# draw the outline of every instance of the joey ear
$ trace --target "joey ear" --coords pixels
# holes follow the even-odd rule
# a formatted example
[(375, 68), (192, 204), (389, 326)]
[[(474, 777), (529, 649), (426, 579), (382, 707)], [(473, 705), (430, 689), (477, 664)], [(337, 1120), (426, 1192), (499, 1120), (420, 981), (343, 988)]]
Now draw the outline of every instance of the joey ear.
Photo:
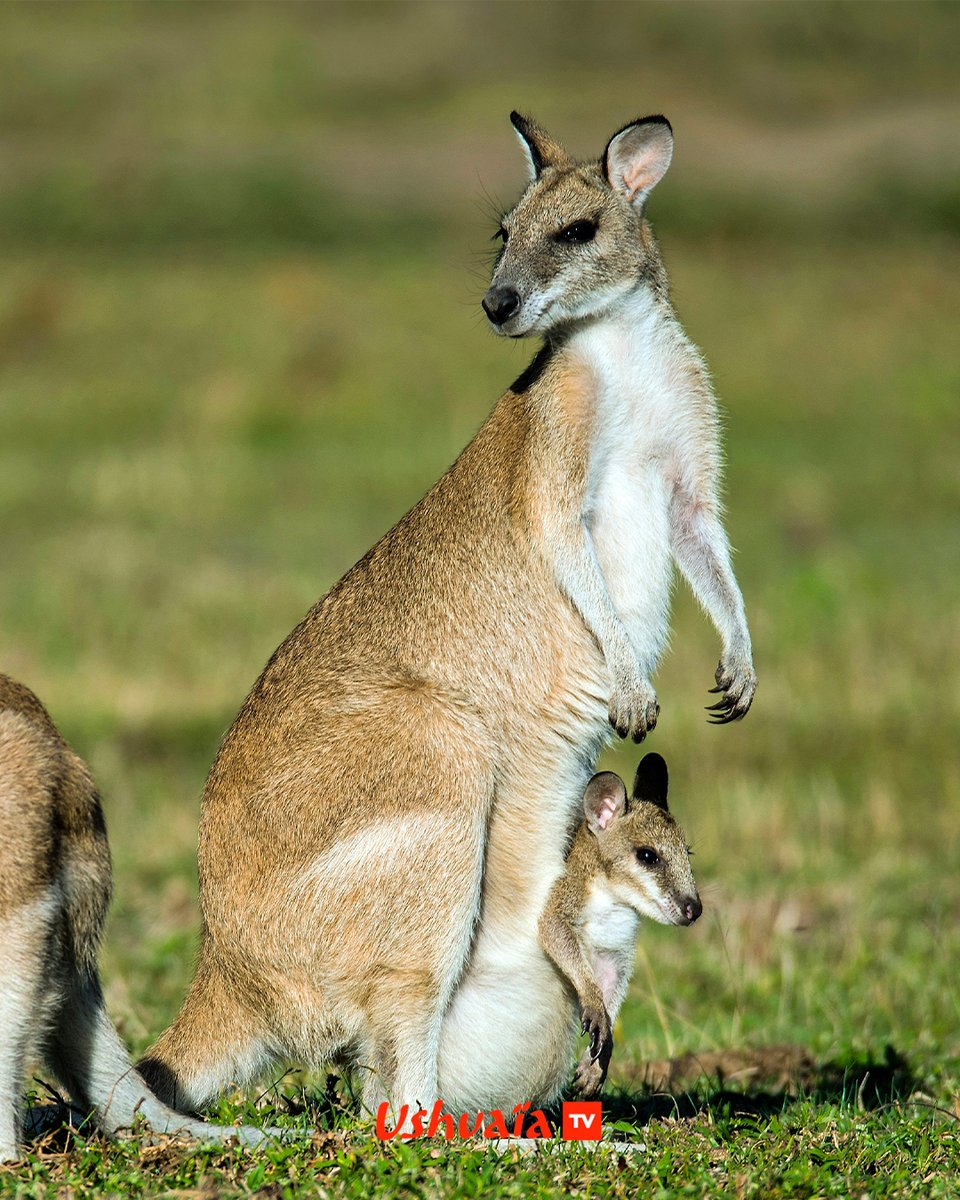
[(628, 804), (626, 788), (620, 777), (612, 772), (604, 772), (593, 775), (585, 790), (583, 804), (587, 825), (594, 835), (609, 828), (613, 821), (624, 814)]
[(512, 110), (510, 119), (527, 157), (530, 180), (536, 180), (546, 167), (563, 165), (569, 163), (569, 158), (561, 146), (544, 130), (531, 119)]
[(662, 178), (671, 162), (674, 145), (672, 127), (665, 117), (656, 114), (631, 123), (613, 136), (606, 147), (601, 162), (602, 172), (612, 188), (622, 194), (632, 203), (642, 205), (651, 190)]
[(652, 802), (668, 812), (667, 794), (668, 786), (668, 770), (664, 759), (658, 753), (649, 753), (640, 761), (634, 780), (632, 798), (636, 801)]

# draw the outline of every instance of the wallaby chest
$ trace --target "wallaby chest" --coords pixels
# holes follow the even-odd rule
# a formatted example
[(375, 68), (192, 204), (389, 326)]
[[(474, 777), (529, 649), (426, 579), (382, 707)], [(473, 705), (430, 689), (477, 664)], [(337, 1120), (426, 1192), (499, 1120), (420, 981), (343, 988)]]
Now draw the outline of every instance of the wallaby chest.
[(587, 366), (595, 391), (584, 516), (611, 599), (624, 620), (638, 654), (655, 660), (665, 645), (671, 579), (670, 506), (677, 466), (698, 433), (699, 413), (689, 384), (696, 365), (695, 353), (672, 318), (644, 291), (611, 316), (572, 338), (568, 351)]

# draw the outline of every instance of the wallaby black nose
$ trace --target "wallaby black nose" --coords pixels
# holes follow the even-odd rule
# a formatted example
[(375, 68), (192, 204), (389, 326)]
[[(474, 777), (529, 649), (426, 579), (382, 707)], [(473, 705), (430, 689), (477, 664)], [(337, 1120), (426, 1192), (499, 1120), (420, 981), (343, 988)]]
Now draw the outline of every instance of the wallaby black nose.
[(702, 914), (702, 904), (698, 896), (685, 898), (681, 905), (682, 911), (687, 923), (691, 924), (697, 920)]
[(486, 314), (492, 323), (498, 326), (503, 324), (516, 314), (520, 306), (520, 297), (518, 292), (512, 287), (507, 284), (490, 288), (482, 301), (482, 306)]

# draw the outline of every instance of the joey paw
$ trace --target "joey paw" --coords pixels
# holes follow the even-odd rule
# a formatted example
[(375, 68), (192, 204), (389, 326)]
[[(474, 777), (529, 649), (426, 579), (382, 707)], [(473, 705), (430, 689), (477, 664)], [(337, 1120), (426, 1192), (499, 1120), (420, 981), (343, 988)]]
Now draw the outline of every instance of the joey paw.
[(581, 1095), (586, 1098), (594, 1096), (600, 1092), (606, 1077), (607, 1070), (606, 1065), (593, 1058), (588, 1050), (583, 1053), (577, 1065), (573, 1081), (575, 1090)]
[(744, 718), (750, 707), (757, 687), (757, 678), (751, 662), (747, 659), (727, 660), (721, 659), (715, 674), (717, 687), (710, 689), (712, 694), (722, 693), (720, 700), (707, 708), (710, 724), (724, 724)]
[(606, 1076), (613, 1049), (613, 1040), (610, 1018), (599, 994), (595, 1003), (581, 1003), (580, 1014), (583, 1032), (589, 1035), (590, 1041), (577, 1066), (574, 1083), (578, 1091), (585, 1096), (595, 1095), (600, 1091)]
[(595, 1060), (599, 1059), (608, 1046), (607, 1059), (612, 1048), (612, 1035), (609, 1017), (603, 1005), (598, 1006), (582, 1004), (580, 1012), (582, 1031), (590, 1036), (589, 1054)]

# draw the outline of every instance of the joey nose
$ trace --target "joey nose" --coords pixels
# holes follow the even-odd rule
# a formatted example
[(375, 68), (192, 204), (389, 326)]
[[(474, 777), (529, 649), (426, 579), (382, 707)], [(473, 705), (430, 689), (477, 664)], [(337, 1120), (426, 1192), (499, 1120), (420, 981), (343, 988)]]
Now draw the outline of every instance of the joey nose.
[(687, 924), (692, 924), (699, 918), (703, 911), (701, 901), (697, 895), (692, 897), (687, 897), (681, 904), (682, 911)]
[(503, 324), (516, 314), (520, 306), (520, 297), (516, 289), (509, 285), (498, 285), (489, 289), (482, 301), (482, 306), (489, 320), (495, 325), (499, 326)]

